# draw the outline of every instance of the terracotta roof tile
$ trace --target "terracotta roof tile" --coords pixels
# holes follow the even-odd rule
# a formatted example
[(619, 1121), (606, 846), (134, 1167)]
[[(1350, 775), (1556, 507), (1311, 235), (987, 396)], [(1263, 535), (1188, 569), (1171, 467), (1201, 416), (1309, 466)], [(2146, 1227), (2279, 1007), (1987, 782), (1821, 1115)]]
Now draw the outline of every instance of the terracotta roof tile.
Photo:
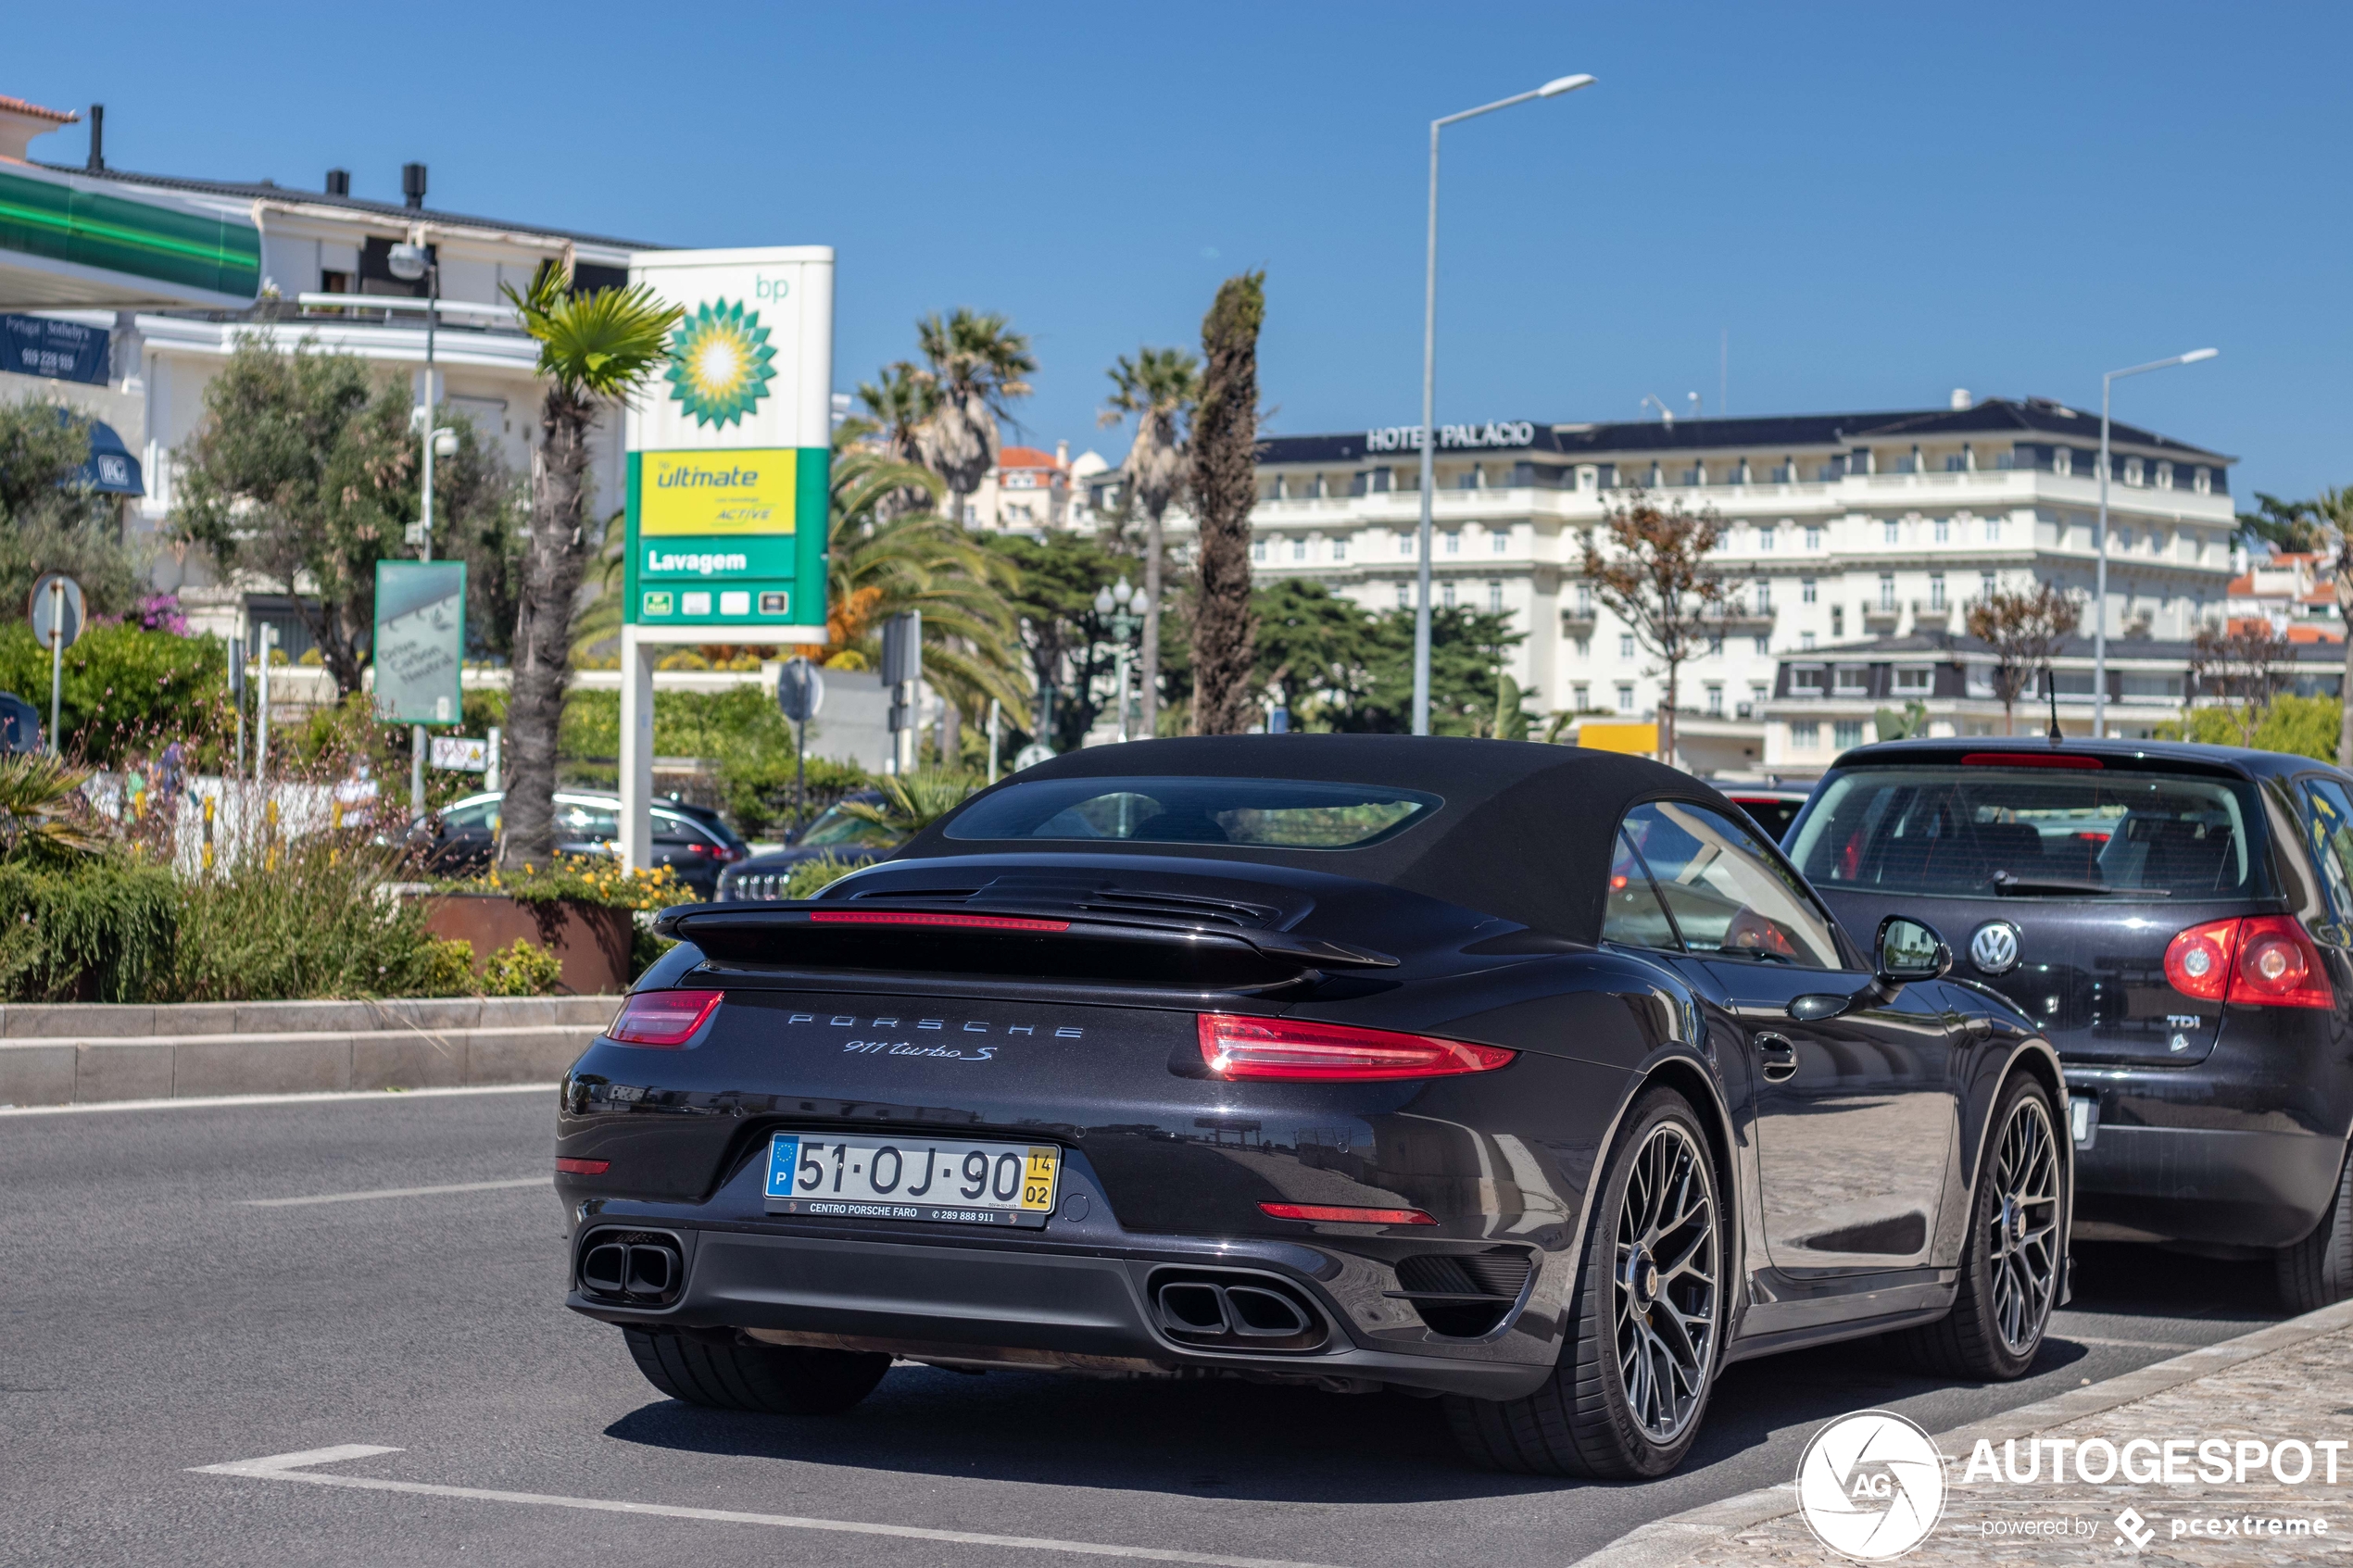
[(56, 110), (19, 98), (0, 94), (0, 111), (7, 111), (46, 119), (60, 125), (79, 122), (80, 117), (76, 112)]

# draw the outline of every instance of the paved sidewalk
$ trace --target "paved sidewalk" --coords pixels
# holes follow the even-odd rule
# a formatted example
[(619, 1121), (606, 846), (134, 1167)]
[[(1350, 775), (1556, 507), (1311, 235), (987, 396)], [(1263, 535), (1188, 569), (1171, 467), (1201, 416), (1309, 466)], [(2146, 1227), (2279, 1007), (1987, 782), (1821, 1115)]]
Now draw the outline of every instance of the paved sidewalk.
[[(2138, 1563), (2223, 1567), (2353, 1563), (2353, 1302), (2344, 1303), (1934, 1438), (1946, 1461), (1946, 1499), (1937, 1530), (1899, 1560), (1909, 1568)], [(1798, 1511), (1794, 1482), (1656, 1521), (1582, 1561), (1579, 1568), (1834, 1568), (1850, 1562), (1818, 1542)], [(2121, 1470), (2099, 1485), (2081, 1480), (2070, 1458), (2062, 1482), (2053, 1485), (2054, 1446), (2106, 1442), (2121, 1455), (2129, 1443), (2186, 1440), (2174, 1450), (2179, 1480), (2129, 1481)], [(2309, 1479), (2288, 1486), (2273, 1475), (2269, 1450), (2291, 1440), (2310, 1449)], [(1969, 1463), (1983, 1439), (1995, 1464), (2010, 1453), (2021, 1482)], [(2233, 1473), (2221, 1483), (2203, 1477), (2200, 1443), (2223, 1441), (2215, 1460)], [(2293, 1449), (2279, 1461), (2289, 1477), (2303, 1468), (2303, 1453)], [(2145, 1447), (2132, 1454), (2133, 1467), (2145, 1475), (2157, 1456)], [(2106, 1452), (2095, 1447), (2094, 1473), (2106, 1468)], [(2248, 1461), (2245, 1483), (2237, 1481), (2238, 1460)]]

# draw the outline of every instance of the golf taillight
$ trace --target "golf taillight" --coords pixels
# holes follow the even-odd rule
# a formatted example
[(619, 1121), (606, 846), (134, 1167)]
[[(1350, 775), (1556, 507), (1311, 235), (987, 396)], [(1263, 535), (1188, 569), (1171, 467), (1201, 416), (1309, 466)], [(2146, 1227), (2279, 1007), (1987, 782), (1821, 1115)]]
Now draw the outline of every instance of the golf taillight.
[(1512, 1050), (1428, 1036), (1322, 1022), (1204, 1012), (1197, 1021), (1201, 1053), (1211, 1073), (1219, 1078), (1304, 1082), (1369, 1081), (1417, 1078), (1491, 1071), (1508, 1064), (1517, 1054)]
[(711, 989), (677, 989), (639, 992), (628, 997), (606, 1033), (610, 1038), (630, 1045), (663, 1048), (682, 1047), (723, 1001), (724, 992)]
[(2299, 922), (2291, 916), (2265, 915), (2207, 922), (2180, 931), (2167, 946), (2163, 969), (2170, 983), (2183, 995), (2204, 1000), (2261, 1006), (2332, 1008), (2335, 1002), (2316, 948)]

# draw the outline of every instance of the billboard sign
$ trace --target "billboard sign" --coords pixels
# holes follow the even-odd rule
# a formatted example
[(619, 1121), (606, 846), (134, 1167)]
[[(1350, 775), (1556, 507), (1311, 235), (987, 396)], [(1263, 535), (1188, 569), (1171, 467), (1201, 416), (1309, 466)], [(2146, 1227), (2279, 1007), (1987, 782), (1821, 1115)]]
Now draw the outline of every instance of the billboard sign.
[(758, 628), (823, 624), (829, 470), (833, 256), (829, 246), (758, 249), (643, 253), (634, 257), (629, 276), (685, 313), (672, 334), (670, 362), (627, 413), (626, 621), (641, 627), (754, 633)]
[(458, 724), (461, 718), (460, 673), (464, 648), (465, 565), (460, 561), (431, 562), (380, 560), (377, 564), (373, 651), (375, 707), (384, 722), (409, 724)]

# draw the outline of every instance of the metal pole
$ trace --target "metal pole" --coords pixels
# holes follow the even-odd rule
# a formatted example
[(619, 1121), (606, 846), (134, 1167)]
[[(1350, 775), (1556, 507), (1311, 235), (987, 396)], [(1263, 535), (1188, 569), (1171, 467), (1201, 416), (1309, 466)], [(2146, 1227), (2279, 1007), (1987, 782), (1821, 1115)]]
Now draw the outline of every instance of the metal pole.
[(991, 785), (998, 781), (1001, 706), (1000, 699), (992, 698), (989, 706), (988, 781)]
[(50, 755), (61, 758), (61, 738), (60, 732), (64, 589), (62, 582), (53, 579), (51, 583), (52, 608), (50, 637), (53, 658), (50, 735)]
[(794, 827), (794, 839), (798, 839), (804, 828), (805, 821), (805, 734), (807, 719), (795, 721), (796, 751), (796, 777)]
[(1440, 143), (1442, 121), (1434, 119), (1430, 125), (1422, 409), (1420, 438), (1417, 588), (1416, 607), (1412, 734), (1426, 736), (1430, 733), (1431, 634), (1431, 574), (1434, 473), (1434, 369)]
[(245, 638), (233, 636), (228, 641), (229, 686), (234, 721), (234, 746), (233, 777), (242, 777), (245, 766), (245, 721), (244, 706), (245, 684)]
[[(435, 336), (438, 294), (437, 263), (428, 265), (429, 293), (425, 321), (426, 336), (421, 534), (420, 560), (432, 561), (434, 476)], [(412, 755), (410, 774), (412, 816), (422, 816), (425, 810), (427, 737), (424, 724), (412, 725)]]
[(2098, 506), (2095, 542), (2094, 738), (2105, 738), (2108, 564), (2108, 500), (2110, 477), (2110, 411), (2113, 372), (2103, 374), (2103, 385), (2098, 483)]
[(264, 621), (258, 643), (259, 671), (257, 702), (255, 777), (258, 782), (266, 780), (269, 735), (270, 656), (276, 640), (275, 626)]
[(1118, 716), (1115, 734), (1118, 741), (1124, 743), (1130, 739), (1128, 702), (1130, 669), (1128, 646), (1124, 636), (1118, 646), (1116, 659), (1116, 672)]

